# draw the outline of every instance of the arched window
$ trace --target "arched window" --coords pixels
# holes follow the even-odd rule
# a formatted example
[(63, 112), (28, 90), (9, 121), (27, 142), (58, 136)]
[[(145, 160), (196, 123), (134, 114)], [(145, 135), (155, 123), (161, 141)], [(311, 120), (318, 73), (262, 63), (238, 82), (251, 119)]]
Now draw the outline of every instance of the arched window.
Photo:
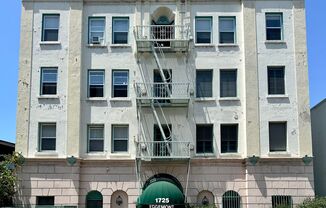
[(225, 192), (222, 197), (222, 208), (240, 208), (241, 198), (239, 194), (236, 192), (231, 190), (226, 192)]
[(86, 208), (102, 208), (103, 206), (103, 197), (101, 193), (97, 191), (91, 191), (87, 194), (86, 199)]
[(214, 200), (214, 194), (213, 196), (212, 192), (208, 191), (204, 190), (206, 191), (202, 191), (198, 194), (197, 199), (197, 203), (199, 206), (204, 205), (204, 206), (209, 205), (213, 205), (215, 203)]
[(111, 208), (128, 208), (128, 196), (126, 192), (119, 190), (117, 191), (115, 191), (111, 196)]

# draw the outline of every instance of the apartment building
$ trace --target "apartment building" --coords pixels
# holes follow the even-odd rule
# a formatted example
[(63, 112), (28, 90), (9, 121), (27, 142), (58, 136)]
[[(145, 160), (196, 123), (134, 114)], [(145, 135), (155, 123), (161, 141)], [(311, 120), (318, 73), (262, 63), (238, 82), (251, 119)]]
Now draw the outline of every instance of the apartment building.
[(22, 0), (20, 64), (17, 121), (17, 139), (16, 150), (25, 157), (25, 162), (19, 175), (20, 179), (17, 204), (66, 206), (71, 207), (110, 207), (114, 208), (177, 207), (212, 205), (225, 208), (293, 206), (314, 195), (307, 67), (305, 12), (304, 0), (111, 0)]

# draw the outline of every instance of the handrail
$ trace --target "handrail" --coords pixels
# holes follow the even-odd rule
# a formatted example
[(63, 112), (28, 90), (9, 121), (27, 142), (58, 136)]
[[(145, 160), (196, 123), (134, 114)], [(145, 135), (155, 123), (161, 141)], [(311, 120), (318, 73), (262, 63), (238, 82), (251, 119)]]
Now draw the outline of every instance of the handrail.
[(189, 29), (190, 31), (190, 27), (185, 25), (142, 25), (140, 26), (134, 26), (134, 32), (136, 40), (161, 41), (186, 40), (189, 40), (190, 36)]
[(173, 158), (175, 159), (180, 158), (190, 158), (190, 142), (186, 141), (147, 141), (143, 142), (138, 142), (137, 147), (137, 157), (145, 159), (149, 159), (158, 158), (156, 159)]
[(190, 94), (189, 89), (190, 83), (180, 82), (165, 83), (157, 82), (153, 82), (149, 83), (135, 83), (136, 95), (139, 98), (150, 98), (157, 99), (161, 98), (170, 99), (181, 99), (190, 98)]

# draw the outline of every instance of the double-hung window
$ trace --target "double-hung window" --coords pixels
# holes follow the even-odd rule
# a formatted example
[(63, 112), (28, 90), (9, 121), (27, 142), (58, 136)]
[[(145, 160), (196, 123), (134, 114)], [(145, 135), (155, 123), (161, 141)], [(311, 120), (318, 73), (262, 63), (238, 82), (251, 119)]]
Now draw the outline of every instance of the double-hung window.
[(56, 95), (57, 93), (57, 72), (58, 72), (57, 68), (53, 67), (43, 67), (45, 68), (41, 68), (41, 81), (40, 94), (43, 95)]
[(212, 97), (212, 87), (213, 71), (211, 70), (197, 70), (196, 73), (196, 97)]
[(43, 14), (42, 33), (42, 41), (58, 41), (59, 25), (60, 14)]
[(238, 124), (222, 124), (221, 127), (221, 153), (234, 153), (238, 152)]
[(113, 17), (112, 22), (113, 27), (112, 28), (113, 32), (112, 33), (112, 43), (115, 44), (128, 44), (129, 23), (129, 18), (127, 17)]
[(266, 13), (266, 40), (282, 40), (283, 38), (283, 17), (282, 13)]
[(199, 44), (208, 44), (212, 43), (212, 17), (196, 17), (195, 19), (196, 43)]
[(113, 153), (118, 152), (128, 152), (129, 133), (129, 129), (128, 125), (113, 125), (112, 128), (112, 151)]
[(89, 38), (88, 43), (91, 44), (104, 44), (105, 36), (105, 17), (90, 17), (89, 20)]
[(285, 73), (284, 67), (268, 67), (268, 94), (271, 95), (280, 95), (285, 94), (285, 80), (284, 71)]
[(219, 43), (222, 44), (232, 44), (236, 43), (236, 18), (234, 17), (219, 17)]
[(113, 80), (112, 85), (112, 97), (128, 97), (128, 93), (129, 75), (129, 71), (127, 70), (113, 70), (112, 73)]
[(204, 124), (202, 125), (197, 125), (196, 128), (196, 153), (213, 153), (213, 125), (211, 124)]
[(56, 123), (40, 123), (39, 126), (39, 151), (52, 151), (56, 150)]
[(237, 70), (220, 70), (220, 97), (236, 97), (237, 95)]
[(104, 70), (89, 70), (88, 73), (88, 97), (103, 97), (104, 95)]
[(270, 122), (269, 125), (269, 140), (270, 152), (285, 151), (287, 151), (287, 123), (285, 122)]
[(89, 125), (88, 128), (88, 152), (103, 152), (104, 148), (104, 125)]

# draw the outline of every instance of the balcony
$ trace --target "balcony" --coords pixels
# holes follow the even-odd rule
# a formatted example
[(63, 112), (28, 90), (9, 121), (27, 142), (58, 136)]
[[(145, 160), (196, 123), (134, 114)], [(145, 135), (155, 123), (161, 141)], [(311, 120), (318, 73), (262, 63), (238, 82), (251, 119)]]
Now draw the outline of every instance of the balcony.
[(180, 141), (167, 141), (169, 142), (161, 141), (150, 141), (146, 142), (138, 142), (137, 145), (137, 158), (139, 158), (143, 160), (162, 159), (189, 159), (190, 157), (190, 142)]
[(189, 83), (136, 83), (135, 85), (137, 100), (139, 104), (145, 106), (149, 106), (152, 101), (156, 101), (153, 103), (158, 103), (164, 106), (187, 106), (190, 100), (190, 96)]
[(137, 50), (140, 52), (148, 52), (152, 50), (152, 44), (155, 43), (154, 47), (155, 46), (159, 46), (165, 51), (170, 51), (174, 52), (179, 51), (183, 52), (188, 51), (190, 36), (190, 32), (189, 26), (177, 25), (148, 25), (146, 26), (134, 26), (134, 33), (137, 45)]

